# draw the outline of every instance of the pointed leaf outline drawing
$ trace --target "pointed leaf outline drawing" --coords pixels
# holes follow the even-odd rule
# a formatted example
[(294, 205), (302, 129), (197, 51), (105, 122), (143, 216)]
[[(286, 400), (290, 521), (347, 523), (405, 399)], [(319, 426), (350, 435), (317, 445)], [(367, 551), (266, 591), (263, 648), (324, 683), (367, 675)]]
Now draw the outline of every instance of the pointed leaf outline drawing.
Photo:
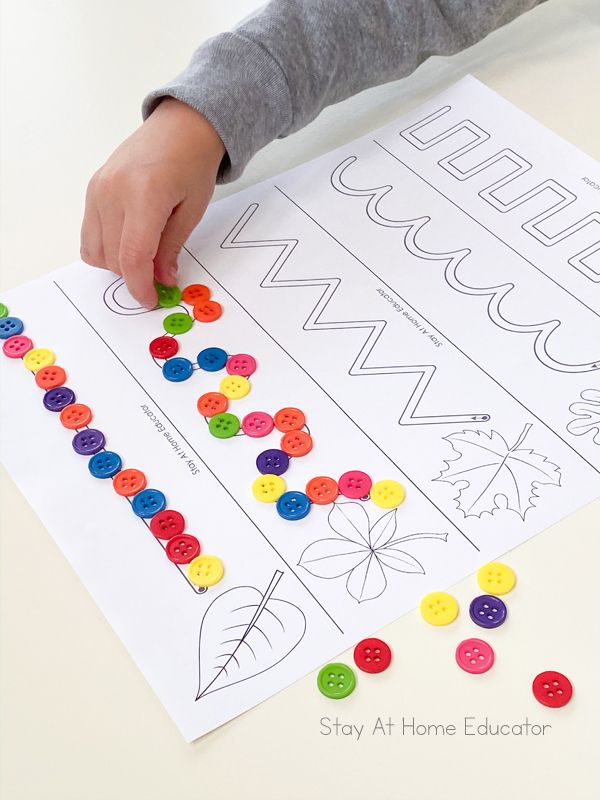
[(397, 525), (396, 518), (396, 509), (393, 509), (380, 517), (371, 527), (369, 533), (370, 546), (374, 549), (378, 549), (387, 545), (393, 538), (396, 532)]
[(503, 508), (497, 501), (500, 496), (506, 498), (506, 508), (515, 511), (523, 519), (537, 497), (536, 487), (540, 485), (560, 486), (561, 473), (558, 466), (533, 450), (520, 447), (531, 427), (528, 423), (515, 444), (509, 447), (505, 439), (494, 430), (491, 434), (478, 430), (466, 430), (443, 437), (458, 454), (457, 458), (446, 462), (446, 467), (434, 480), (458, 485), (458, 493), (454, 499), (465, 516), (478, 516)]
[(359, 503), (353, 502), (347, 503), (334, 503), (333, 507), (328, 516), (328, 522), (331, 528), (340, 536), (356, 543), (369, 547), (369, 518), (363, 506)]
[(337, 578), (351, 571), (370, 555), (371, 551), (366, 545), (359, 545), (346, 539), (327, 538), (318, 540), (306, 547), (302, 554), (298, 563), (314, 576), (321, 578)]
[(346, 584), (347, 591), (359, 603), (379, 597), (385, 590), (387, 586), (387, 580), (383, 569), (378, 557), (375, 552), (371, 552), (371, 554), (352, 570), (348, 576)]
[(567, 425), (567, 429), (572, 435), (580, 436), (590, 433), (595, 444), (600, 445), (600, 390), (594, 389), (586, 389), (580, 393), (582, 402), (578, 401), (573, 403), (569, 406), (569, 410), (575, 415), (575, 419), (571, 420)]
[(273, 592), (283, 573), (277, 570), (264, 593), (252, 586), (240, 586), (227, 590), (215, 598), (204, 614), (201, 625), (199, 639), (199, 683), (196, 700), (221, 689), (229, 687), (267, 671), (283, 660), (302, 641), (306, 628), (306, 618), (300, 608), (288, 601), (272, 597)]

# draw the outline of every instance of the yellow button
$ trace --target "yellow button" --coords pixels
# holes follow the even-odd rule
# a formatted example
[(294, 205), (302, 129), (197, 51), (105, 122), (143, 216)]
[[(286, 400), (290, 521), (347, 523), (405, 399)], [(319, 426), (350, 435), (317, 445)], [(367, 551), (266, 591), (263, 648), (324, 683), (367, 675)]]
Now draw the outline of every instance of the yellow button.
[(286, 485), (284, 479), (277, 475), (269, 474), (264, 474), (256, 478), (252, 485), (252, 491), (255, 498), (262, 502), (276, 502), (281, 495), (286, 491)]
[(433, 592), (422, 598), (420, 605), (420, 612), (424, 619), (429, 623), (436, 626), (448, 625), (456, 619), (459, 609), (458, 604), (454, 597), (447, 593), (443, 592)]
[(220, 383), (220, 392), (228, 398), (233, 400), (242, 398), (248, 394), (250, 390), (250, 383), (246, 377), (235, 375), (231, 375), (224, 378)]
[(513, 588), (516, 582), (516, 576), (513, 570), (508, 566), (499, 562), (491, 562), (481, 567), (478, 572), (477, 577), (479, 585), (486, 593), (494, 595), (501, 595), (510, 592)]
[(373, 503), (379, 507), (388, 509), (395, 508), (401, 504), (405, 498), (405, 491), (403, 486), (395, 480), (388, 479), (379, 481), (373, 484), (370, 491), (370, 496)]
[(187, 573), (190, 581), (196, 585), (202, 587), (209, 587), (214, 585), (220, 581), (224, 574), (224, 567), (222, 562), (218, 557), (211, 555), (200, 555), (193, 559), (189, 564)]
[(44, 367), (49, 366), (55, 363), (55, 354), (50, 350), (46, 348), (34, 348), (27, 352), (23, 358), (23, 362), (26, 368), (35, 373)]

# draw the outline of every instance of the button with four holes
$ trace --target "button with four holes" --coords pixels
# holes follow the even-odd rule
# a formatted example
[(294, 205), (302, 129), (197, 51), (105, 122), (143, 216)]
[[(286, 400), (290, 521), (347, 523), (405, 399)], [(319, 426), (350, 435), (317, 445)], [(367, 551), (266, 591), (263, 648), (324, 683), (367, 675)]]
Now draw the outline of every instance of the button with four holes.
[(250, 383), (246, 377), (235, 375), (229, 375), (222, 379), (219, 386), (220, 391), (229, 399), (236, 400), (244, 397), (250, 392)]
[(516, 581), (516, 576), (513, 570), (508, 566), (499, 562), (491, 562), (481, 567), (477, 574), (477, 578), (479, 585), (484, 592), (495, 595), (502, 595), (512, 591)]
[(63, 408), (59, 417), (62, 425), (66, 428), (71, 430), (75, 430), (86, 427), (92, 419), (92, 411), (87, 405), (79, 403), (73, 403)]
[(344, 473), (339, 479), (338, 484), (340, 493), (344, 496), (351, 499), (360, 499), (367, 496), (372, 486), (372, 480), (368, 474), (359, 470), (353, 470)]
[(176, 335), (183, 334), (189, 331), (193, 325), (193, 318), (188, 313), (182, 312), (174, 312), (165, 317), (163, 321), (163, 326), (166, 332)]
[(573, 688), (569, 679), (561, 673), (556, 671), (544, 671), (535, 677), (532, 684), (532, 690), (535, 697), (540, 703), (546, 706), (554, 708), (561, 707), (567, 704), (571, 699), (573, 692)]
[(348, 696), (354, 691), (356, 684), (356, 678), (352, 668), (342, 663), (334, 662), (326, 665), (319, 671), (317, 679), (317, 686), (322, 694), (331, 699), (342, 699)]
[(200, 368), (206, 371), (213, 372), (219, 371), (225, 367), (228, 357), (226, 351), (221, 348), (214, 347), (210, 347), (199, 352), (197, 356), (197, 363)]
[(196, 320), (206, 323), (216, 321), (222, 314), (222, 308), (220, 304), (213, 300), (203, 300), (193, 305), (193, 315)]
[(105, 435), (100, 431), (92, 428), (82, 430), (75, 434), (72, 443), (73, 448), (79, 455), (91, 455), (96, 453), (103, 449), (105, 444)]
[(209, 430), (212, 435), (221, 439), (226, 439), (234, 437), (239, 431), (240, 427), (240, 421), (237, 416), (228, 412), (213, 415), (209, 422)]
[(151, 341), (149, 347), (149, 352), (154, 358), (161, 359), (167, 359), (175, 356), (179, 349), (179, 345), (176, 339), (172, 336), (159, 336)]
[(145, 475), (142, 471), (132, 468), (128, 468), (117, 473), (113, 479), (113, 487), (119, 496), (131, 497), (144, 489), (148, 483)]
[(66, 380), (66, 371), (61, 367), (53, 364), (52, 366), (44, 367), (37, 372), (35, 376), (35, 381), (38, 386), (43, 389), (46, 390), (63, 385)]
[(481, 627), (489, 629), (498, 627), (505, 622), (507, 614), (507, 608), (504, 602), (500, 598), (490, 595), (480, 595), (471, 601), (469, 609), (471, 620)]
[(229, 357), (227, 361), (226, 368), (227, 372), (231, 375), (238, 375), (244, 377), (249, 377), (254, 373), (257, 367), (257, 363), (253, 356), (246, 354), (234, 354)]
[(379, 507), (389, 509), (398, 507), (405, 500), (405, 492), (404, 488), (399, 482), (389, 479), (374, 482), (370, 490), (370, 497), (373, 503)]
[(182, 298), (181, 290), (176, 286), (167, 286), (155, 280), (155, 287), (157, 294), (159, 307), (170, 308), (177, 306), (180, 302)]
[(306, 486), (306, 494), (312, 502), (318, 505), (325, 505), (333, 502), (338, 497), (339, 493), (338, 484), (334, 479), (327, 476), (317, 476), (309, 481)]
[(284, 479), (277, 475), (273, 474), (265, 474), (256, 478), (252, 485), (252, 493), (257, 500), (267, 503), (276, 502), (286, 490), (286, 485)]
[(311, 509), (311, 502), (307, 495), (300, 491), (287, 491), (279, 497), (276, 503), (276, 508), (279, 515), (284, 519), (293, 521), (305, 518), (309, 513)]
[(481, 674), (486, 672), (493, 666), (494, 660), (494, 652), (492, 647), (486, 642), (477, 638), (471, 638), (461, 641), (456, 649), (455, 656), (456, 661), (459, 667), (465, 671), (472, 674)]
[(289, 466), (289, 457), (284, 451), (276, 449), (269, 449), (260, 453), (256, 460), (256, 466), (260, 473), (267, 474), (281, 475), (286, 472)]
[(259, 438), (268, 435), (273, 429), (274, 425), (273, 418), (266, 412), (255, 411), (248, 414), (242, 419), (241, 427), (245, 434), (253, 438)]
[(60, 412), (61, 410), (75, 401), (75, 394), (71, 389), (65, 386), (61, 386), (50, 389), (45, 392), (43, 399), (44, 408), (54, 412)]
[(10, 358), (22, 358), (33, 349), (33, 342), (29, 337), (22, 335), (14, 335), (5, 340), (2, 347), (4, 355)]
[(132, 504), (132, 509), (136, 515), (142, 518), (149, 518), (161, 511), (166, 507), (166, 496), (159, 490), (149, 488), (141, 491), (133, 497)]
[(24, 328), (23, 322), (19, 318), (7, 316), (0, 319), (0, 339), (7, 339), (12, 336), (21, 334)]
[(42, 368), (54, 364), (55, 360), (55, 354), (50, 349), (41, 347), (29, 350), (23, 359), (24, 366), (32, 372), (36, 372)]
[(193, 372), (193, 364), (189, 359), (181, 357), (174, 357), (165, 361), (162, 368), (163, 375), (168, 381), (175, 382), (181, 382), (190, 378)]
[(90, 472), (94, 477), (103, 479), (112, 478), (121, 470), (122, 462), (121, 458), (117, 453), (110, 451), (100, 451), (91, 457), (88, 463), (88, 467)]
[(228, 400), (221, 392), (209, 392), (204, 394), (198, 399), (197, 404), (198, 411), (205, 417), (211, 417), (226, 411), (228, 407)]
[(311, 436), (307, 433), (301, 430), (292, 430), (282, 436), (280, 444), (281, 448), (289, 455), (295, 457), (302, 457), (311, 451), (313, 444)]
[(300, 409), (292, 407), (287, 407), (280, 410), (275, 414), (274, 419), (275, 426), (279, 431), (283, 433), (294, 430), (299, 430), (304, 426), (306, 421), (304, 413)]
[(166, 540), (183, 533), (185, 526), (185, 521), (183, 515), (178, 511), (171, 509), (165, 509), (152, 516), (150, 523), (150, 530), (157, 538)]
[(378, 673), (382, 672), (388, 668), (391, 662), (392, 655), (391, 650), (385, 642), (377, 638), (366, 638), (357, 644), (354, 650), (354, 660), (358, 668), (367, 673)]
[(184, 302), (190, 305), (193, 305), (198, 302), (209, 299), (211, 295), (210, 289), (206, 286), (201, 284), (191, 284), (183, 289), (182, 294), (182, 298)]
[(420, 612), (423, 618), (429, 623), (436, 626), (442, 626), (452, 623), (457, 617), (459, 608), (457, 602), (454, 597), (447, 593), (437, 591), (428, 594), (421, 599), (420, 606)]
[(194, 558), (188, 567), (187, 574), (190, 581), (195, 585), (206, 588), (214, 585), (222, 579), (224, 574), (224, 568), (223, 563), (218, 557), (211, 555), (201, 555)]
[(180, 564), (186, 564), (191, 562), (200, 552), (200, 544), (197, 538), (188, 534), (183, 534), (174, 536), (168, 540), (165, 549), (167, 556), (173, 563)]

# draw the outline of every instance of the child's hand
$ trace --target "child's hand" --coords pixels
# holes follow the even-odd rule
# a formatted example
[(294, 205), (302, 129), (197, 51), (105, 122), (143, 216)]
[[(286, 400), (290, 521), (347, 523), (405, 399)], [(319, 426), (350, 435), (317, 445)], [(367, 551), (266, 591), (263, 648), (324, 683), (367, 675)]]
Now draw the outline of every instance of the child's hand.
[(152, 308), (156, 302), (154, 278), (168, 286), (176, 283), (177, 257), (183, 244), (204, 213), (213, 193), (218, 169), (225, 152), (223, 143), (210, 123), (199, 113), (185, 104), (167, 96), (140, 128), (121, 144), (108, 160), (93, 176), (88, 186), (85, 211), (81, 234), (81, 258), (89, 264), (109, 269), (123, 277), (131, 294), (142, 304)]

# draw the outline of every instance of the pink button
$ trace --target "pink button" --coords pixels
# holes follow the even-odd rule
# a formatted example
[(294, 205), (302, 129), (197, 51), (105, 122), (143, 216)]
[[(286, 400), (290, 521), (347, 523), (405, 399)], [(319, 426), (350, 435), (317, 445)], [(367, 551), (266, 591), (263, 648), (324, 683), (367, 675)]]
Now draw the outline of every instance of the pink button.
[(229, 356), (226, 365), (226, 369), (229, 374), (247, 377), (251, 376), (255, 371), (257, 367), (256, 360), (251, 355), (245, 354), (237, 354)]
[(248, 413), (242, 420), (241, 425), (243, 432), (247, 435), (254, 438), (259, 438), (267, 435), (274, 429), (274, 422), (269, 413), (258, 411)]
[(368, 474), (358, 470), (345, 472), (339, 479), (338, 484), (340, 493), (347, 498), (356, 499), (364, 498), (369, 494), (372, 484), (372, 480)]
[(491, 646), (486, 642), (477, 638), (470, 638), (459, 643), (455, 655), (456, 661), (460, 668), (469, 673), (476, 674), (486, 673), (492, 666), (494, 662), (494, 652)]
[(21, 358), (33, 348), (33, 342), (29, 337), (22, 335), (17, 335), (7, 338), (3, 344), (3, 351), (4, 355), (10, 358)]

